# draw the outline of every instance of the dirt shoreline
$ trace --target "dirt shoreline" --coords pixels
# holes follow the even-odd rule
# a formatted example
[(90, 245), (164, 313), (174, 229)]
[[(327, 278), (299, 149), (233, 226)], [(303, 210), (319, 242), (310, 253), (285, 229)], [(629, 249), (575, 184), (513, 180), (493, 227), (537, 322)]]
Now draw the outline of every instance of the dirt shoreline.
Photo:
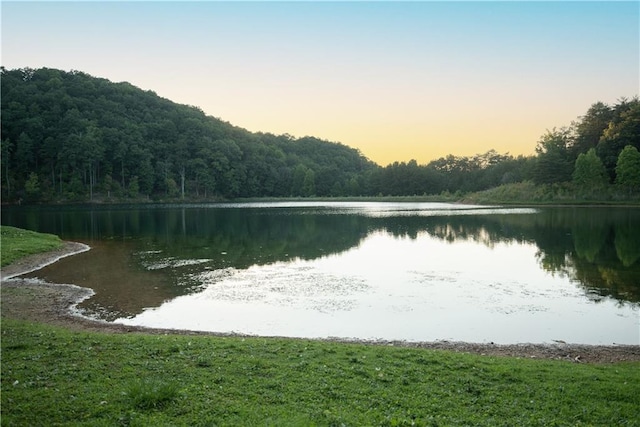
[[(196, 331), (146, 328), (117, 324), (85, 318), (74, 313), (75, 305), (94, 294), (92, 290), (73, 285), (61, 285), (44, 283), (20, 278), (21, 274), (34, 271), (62, 258), (86, 251), (90, 248), (82, 243), (65, 242), (64, 246), (54, 251), (28, 256), (2, 269), (0, 288), (0, 312), (3, 317), (46, 323), (67, 328), (73, 330), (106, 333), (131, 333), (230, 336), (236, 334), (220, 334)], [(443, 341), (429, 342), (383, 341), (368, 341), (328, 339), (332, 341), (417, 348), (440, 349), (485, 355), (517, 357), (522, 358), (563, 360), (578, 363), (612, 363), (626, 361), (640, 361), (640, 345), (624, 345), (602, 346), (569, 344), (561, 342), (550, 344), (527, 344), (501, 345)]]

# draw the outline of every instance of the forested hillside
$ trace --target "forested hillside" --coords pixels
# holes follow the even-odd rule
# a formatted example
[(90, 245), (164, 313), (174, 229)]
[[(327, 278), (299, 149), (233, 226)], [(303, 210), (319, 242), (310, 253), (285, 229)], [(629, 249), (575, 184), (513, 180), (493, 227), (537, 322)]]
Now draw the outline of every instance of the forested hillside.
[(368, 160), (362, 153), (345, 145), (312, 137), (294, 138), (290, 136), (250, 132), (205, 114), (197, 107), (180, 105), (126, 83), (115, 83), (76, 71), (69, 72), (47, 68), (6, 70), (2, 67), (2, 148), (1, 177), (3, 202), (162, 200), (216, 200), (242, 197), (355, 196), (395, 196), (452, 193), (463, 194), (523, 182), (545, 193), (561, 192), (572, 197), (615, 199), (639, 196), (640, 186), (640, 103), (637, 98), (621, 100), (612, 106), (598, 102), (568, 127), (548, 131), (538, 142), (535, 155), (516, 157), (491, 150), (471, 157), (446, 156), (421, 166), (415, 161), (393, 163), (383, 167)]
[(358, 179), (376, 166), (357, 151), (344, 145), (309, 137), (294, 139), (288, 136), (253, 133), (206, 115), (196, 107), (179, 105), (126, 83), (114, 83), (79, 72), (67, 72), (51, 69), (24, 69), (7, 71), (2, 69), (2, 193), (5, 199), (45, 200), (151, 196), (157, 198), (223, 198), (269, 196), (298, 196), (342, 194), (343, 188), (357, 191)]

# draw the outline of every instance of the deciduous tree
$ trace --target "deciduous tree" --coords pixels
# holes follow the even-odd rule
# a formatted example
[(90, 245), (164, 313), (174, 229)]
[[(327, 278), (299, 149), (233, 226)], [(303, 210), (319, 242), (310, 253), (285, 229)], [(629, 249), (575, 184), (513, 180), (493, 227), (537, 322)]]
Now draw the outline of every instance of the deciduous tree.
[(576, 160), (573, 175), (572, 175), (574, 184), (584, 193), (587, 192), (593, 194), (593, 192), (603, 189), (609, 182), (607, 173), (603, 163), (597, 155), (594, 148), (590, 148), (587, 153), (581, 153)]
[(572, 141), (572, 131), (568, 128), (562, 128), (558, 130), (554, 128), (553, 130), (549, 131), (540, 139), (536, 148), (537, 158), (533, 177), (535, 182), (540, 184), (555, 183), (570, 181), (573, 168), (573, 164), (570, 160), (568, 149)]
[(637, 148), (628, 144), (619, 155), (615, 171), (616, 171), (616, 184), (626, 191), (632, 193), (640, 193), (640, 153)]

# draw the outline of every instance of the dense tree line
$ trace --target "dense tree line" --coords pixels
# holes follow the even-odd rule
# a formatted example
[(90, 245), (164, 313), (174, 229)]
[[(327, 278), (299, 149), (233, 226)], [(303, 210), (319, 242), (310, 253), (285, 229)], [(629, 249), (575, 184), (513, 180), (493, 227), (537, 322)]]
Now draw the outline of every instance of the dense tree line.
[(625, 194), (637, 194), (640, 189), (640, 103), (636, 97), (611, 106), (598, 102), (569, 127), (551, 130), (541, 137), (534, 156), (513, 156), (490, 150), (483, 154), (464, 157), (450, 155), (420, 166), (415, 160), (393, 163), (381, 168), (357, 151), (342, 144), (311, 137), (295, 138), (290, 136), (250, 132), (203, 113), (199, 108), (177, 104), (126, 83), (114, 83), (76, 71), (69, 72), (47, 68), (6, 70), (2, 67), (2, 145), (1, 180), (3, 201), (118, 200), (129, 198), (211, 200), (243, 197), (368, 196), (394, 196), (473, 192), (508, 184), (529, 181), (542, 185), (570, 183), (572, 191), (581, 192), (586, 197), (614, 187)]
[(493, 150), (470, 157), (447, 156), (433, 161), (426, 165), (418, 165), (415, 161), (396, 163), (369, 171), (368, 187), (373, 194), (392, 195), (408, 195), (475, 192), (513, 183), (532, 182), (540, 186), (558, 186), (576, 197), (589, 198), (606, 198), (614, 194), (619, 197), (640, 195), (640, 102), (637, 97), (630, 100), (622, 99), (612, 107), (600, 102), (593, 104), (585, 114), (567, 127), (549, 130), (541, 137), (536, 146), (536, 156), (518, 156), (502, 155)]
[(199, 108), (177, 104), (126, 83), (114, 83), (75, 71), (68, 72), (52, 69), (21, 69), (8, 71), (2, 68), (2, 195), (7, 200), (83, 200), (101, 197), (205, 198), (209, 199), (266, 196), (319, 196), (342, 195), (346, 189), (358, 193), (352, 184), (376, 165), (356, 151), (342, 144), (324, 141), (311, 137), (296, 139), (289, 136), (253, 133), (206, 115)]
[(579, 189), (585, 190), (615, 184), (623, 190), (637, 192), (640, 188), (640, 163), (638, 151), (640, 147), (640, 101), (636, 98), (631, 100), (623, 99), (613, 106), (599, 102), (592, 105), (584, 116), (570, 126), (549, 131), (540, 139), (536, 148), (537, 155), (532, 172), (533, 181), (540, 184), (549, 184), (573, 181)]

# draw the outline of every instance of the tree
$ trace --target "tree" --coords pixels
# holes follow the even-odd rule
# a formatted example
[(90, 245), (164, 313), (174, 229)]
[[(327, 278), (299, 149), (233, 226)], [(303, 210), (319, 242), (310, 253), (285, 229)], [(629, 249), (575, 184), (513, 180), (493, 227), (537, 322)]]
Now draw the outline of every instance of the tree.
[(9, 198), (11, 194), (10, 171), (10, 163), (12, 148), (12, 142), (8, 139), (1, 139), (1, 165), (4, 173), (1, 175), (0, 179), (3, 179), (3, 183), (2, 187), (6, 188), (6, 194)]
[(304, 195), (304, 183), (306, 175), (308, 169), (303, 164), (299, 164), (294, 168), (293, 172), (291, 188), (291, 196), (300, 196)]
[(28, 179), (25, 183), (25, 192), (28, 200), (30, 201), (37, 200), (40, 192), (40, 186), (38, 176), (35, 172), (31, 172)]
[(16, 169), (22, 171), (31, 171), (35, 163), (34, 142), (27, 132), (21, 132), (17, 140), (14, 157), (13, 161), (16, 163)]
[(85, 168), (88, 168), (89, 180), (90, 200), (93, 200), (93, 190), (94, 186), (97, 182), (98, 169), (99, 165), (103, 158), (104, 152), (104, 147), (102, 144), (102, 137), (100, 129), (93, 124), (92, 124), (87, 127), (85, 132), (82, 136), (82, 146), (85, 150), (84, 157), (84, 164)]
[(607, 129), (614, 116), (614, 110), (609, 106), (601, 102), (597, 102), (591, 106), (587, 112), (575, 126), (576, 136), (570, 147), (570, 151), (572, 158), (576, 158), (579, 154), (584, 153), (597, 146), (605, 129)]
[[(91, 198), (97, 187), (106, 194), (112, 191), (126, 197), (128, 193), (155, 196), (174, 192), (172, 181), (178, 185), (180, 195), (186, 198), (204, 191), (207, 195), (231, 198), (241, 196), (287, 196), (291, 194), (293, 172), (299, 165), (303, 169), (295, 192), (301, 196), (307, 170), (313, 170), (313, 181), (308, 177), (306, 191), (327, 196), (337, 182), (344, 193), (346, 184), (353, 176), (359, 180), (378, 166), (364, 157), (359, 151), (341, 144), (308, 137), (296, 139), (290, 136), (253, 133), (206, 115), (196, 107), (177, 104), (127, 83), (114, 83), (76, 71), (72, 72), (44, 69), (2, 70), (1, 88), (2, 128), (2, 190), (5, 201), (24, 193), (24, 185), (32, 171), (37, 173), (41, 181), (40, 198), (54, 196), (50, 190), (55, 185), (59, 197), (76, 199)], [(137, 191), (129, 192), (133, 176), (137, 176)]]
[(537, 158), (533, 174), (534, 181), (539, 184), (543, 184), (556, 183), (570, 181), (573, 168), (573, 164), (569, 158), (568, 148), (572, 141), (572, 136), (571, 129), (567, 128), (562, 128), (559, 130), (554, 129), (548, 132), (540, 139), (536, 148)]
[(590, 148), (587, 153), (581, 153), (578, 157), (575, 163), (575, 168), (572, 177), (573, 177), (573, 181), (582, 192), (593, 192), (601, 189), (608, 185), (609, 182), (607, 173), (603, 163), (597, 155), (594, 148)]
[(139, 190), (140, 190), (139, 186), (138, 177), (136, 176), (132, 176), (134, 177), (130, 180), (129, 187), (129, 196), (134, 198), (139, 196)]
[(176, 182), (173, 178), (166, 178), (165, 183), (166, 189), (166, 193), (168, 196), (173, 198), (178, 196), (179, 192), (178, 184)]
[(103, 189), (107, 194), (107, 198), (111, 198), (111, 193), (112, 189), (114, 186), (114, 182), (112, 177), (109, 173), (104, 177), (103, 184)]
[[(347, 195), (355, 196), (360, 195), (361, 191), (360, 189), (360, 185), (357, 178), (356, 177), (352, 177), (352, 178), (348, 180), (345, 186)], [(340, 184), (336, 182), (337, 186), (338, 185)]]
[(335, 182), (333, 186), (332, 187), (330, 195), (333, 197), (337, 197), (342, 196), (344, 195), (343, 191), (342, 186), (339, 182)]
[(620, 154), (616, 166), (616, 184), (629, 193), (640, 193), (640, 152), (633, 146), (627, 145)]
[(602, 160), (612, 179), (615, 177), (615, 168), (617, 164), (618, 157), (625, 146), (631, 145), (640, 150), (640, 100), (636, 98), (630, 101), (624, 100), (614, 107), (615, 116), (603, 132), (597, 148), (597, 153)]
[(302, 194), (305, 196), (313, 196), (315, 193), (315, 176), (314, 172), (309, 168), (305, 173), (302, 190)]
[(205, 199), (208, 195), (208, 191), (214, 189), (214, 182), (209, 169), (207, 168), (207, 164), (204, 159), (207, 157), (206, 151), (202, 150), (200, 152), (200, 157), (196, 158), (191, 161), (190, 167), (193, 171), (195, 183), (195, 189), (197, 198), (200, 196), (200, 189), (203, 189)]

